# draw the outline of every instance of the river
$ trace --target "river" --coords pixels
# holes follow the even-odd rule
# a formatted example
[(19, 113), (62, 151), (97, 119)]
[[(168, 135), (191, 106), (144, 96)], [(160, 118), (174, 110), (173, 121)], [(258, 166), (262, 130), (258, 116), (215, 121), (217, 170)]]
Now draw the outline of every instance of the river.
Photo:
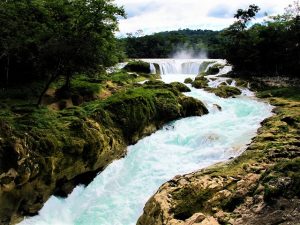
[[(272, 107), (268, 104), (256, 99), (249, 90), (243, 88), (243, 94), (236, 98), (223, 99), (205, 91), (191, 87), (192, 91), (185, 94), (200, 99), (209, 108), (209, 114), (199, 117), (184, 118), (165, 125), (162, 129), (143, 139), (134, 145), (128, 147), (127, 157), (113, 162), (90, 183), (87, 187), (79, 186), (65, 199), (55, 197), (51, 197), (40, 211), (38, 216), (25, 219), (20, 225), (127, 225), (134, 225), (141, 214), (145, 203), (163, 183), (171, 179), (176, 175), (188, 173), (221, 161), (225, 161), (242, 153), (255, 135), (257, 130), (260, 126), (260, 122), (271, 115)], [(194, 78), (204, 60), (192, 60), (149, 60), (159, 64), (162, 75), (162, 80), (166, 82), (181, 81), (188, 77)], [(228, 79), (210, 76), (210, 86), (215, 86)], [(231, 69), (226, 65), (221, 71), (219, 75), (226, 73)], [(220, 111), (215, 104), (219, 105), (223, 109)], [(218, 63), (225, 63), (221, 59)]]

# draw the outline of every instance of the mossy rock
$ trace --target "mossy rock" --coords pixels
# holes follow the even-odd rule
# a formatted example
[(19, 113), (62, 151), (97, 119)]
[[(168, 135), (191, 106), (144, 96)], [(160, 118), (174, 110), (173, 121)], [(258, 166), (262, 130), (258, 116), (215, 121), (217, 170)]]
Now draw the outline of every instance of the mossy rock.
[(145, 73), (149, 73), (151, 72), (150, 69), (150, 64), (146, 62), (140, 61), (140, 60), (138, 61), (131, 61), (124, 67), (124, 71), (125, 70), (129, 72)]
[(206, 72), (208, 76), (209, 75), (215, 75), (219, 73), (221, 68), (223, 67), (223, 66), (219, 64), (216, 64), (210, 67), (209, 68)]
[(220, 69), (216, 67), (210, 67), (206, 73), (209, 75), (215, 75), (219, 73), (220, 71)]
[(208, 87), (204, 89), (207, 91), (213, 93), (220, 97), (225, 98), (234, 97), (232, 96), (240, 95), (241, 93), (241, 92), (238, 88), (230, 86), (226, 86), (222, 85), (216, 88), (212, 88)]
[(208, 114), (208, 110), (204, 104), (199, 100), (185, 96), (182, 96), (180, 99), (180, 103), (182, 106), (182, 114), (184, 117), (193, 116), (200, 116), (206, 114)]
[(189, 87), (188, 87), (182, 83), (178, 82), (173, 82), (171, 83), (170, 84), (170, 85), (177, 89), (179, 92), (189, 92), (191, 91)]
[(210, 64), (215, 63), (215, 61), (206, 61), (204, 62), (200, 65), (199, 74), (204, 73), (204, 75), (207, 68)]
[(192, 78), (187, 78), (183, 81), (185, 82), (183, 83), (190, 84), (193, 82)]
[(197, 88), (197, 89), (209, 87), (208, 86), (209, 81), (204, 77), (202, 76), (197, 76), (193, 82), (192, 83), (192, 87)]
[(243, 87), (247, 88), (248, 84), (248, 82), (240, 79), (236, 79), (236, 86)]

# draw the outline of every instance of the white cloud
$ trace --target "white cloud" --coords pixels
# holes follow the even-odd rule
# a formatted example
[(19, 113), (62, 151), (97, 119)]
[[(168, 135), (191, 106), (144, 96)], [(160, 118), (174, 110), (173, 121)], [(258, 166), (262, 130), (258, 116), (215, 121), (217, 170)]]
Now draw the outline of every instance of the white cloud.
[(282, 13), (284, 10), (293, 0), (223, 0), (141, 0), (115, 0), (116, 4), (124, 7), (128, 15), (128, 19), (120, 19), (120, 34), (125, 34), (129, 32), (134, 32), (141, 29), (147, 34), (161, 31), (183, 29), (187, 28), (196, 29), (205, 29), (220, 30), (230, 25), (234, 21), (232, 17), (238, 8), (245, 8), (251, 4), (257, 4), (261, 9), (261, 15), (265, 12), (272, 14)]

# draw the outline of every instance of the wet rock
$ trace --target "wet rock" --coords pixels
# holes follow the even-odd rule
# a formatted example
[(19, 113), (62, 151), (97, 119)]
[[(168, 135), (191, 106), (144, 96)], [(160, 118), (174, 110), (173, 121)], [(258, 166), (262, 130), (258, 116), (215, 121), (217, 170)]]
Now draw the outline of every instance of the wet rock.
[(193, 82), (194, 81), (190, 78), (186, 78), (184, 81), (184, 83), (189, 84)]

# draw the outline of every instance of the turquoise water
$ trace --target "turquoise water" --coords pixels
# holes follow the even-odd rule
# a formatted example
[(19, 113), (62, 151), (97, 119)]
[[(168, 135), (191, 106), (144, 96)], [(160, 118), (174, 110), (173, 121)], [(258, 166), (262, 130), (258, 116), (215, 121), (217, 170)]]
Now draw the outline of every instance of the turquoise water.
[[(134, 225), (141, 214), (145, 203), (163, 183), (171, 179), (176, 175), (188, 173), (238, 155), (244, 150), (246, 146), (255, 135), (261, 121), (271, 115), (271, 106), (259, 101), (251, 96), (243, 96), (236, 98), (222, 99), (210, 93), (192, 88), (192, 92), (187, 94), (203, 101), (211, 113), (201, 117), (192, 117), (178, 120), (170, 123), (152, 135), (141, 140), (137, 144), (128, 147), (128, 153), (125, 158), (115, 161), (96, 177), (92, 183), (86, 187), (79, 186), (65, 199), (54, 197), (50, 198), (37, 216), (25, 219), (21, 224), (26, 225), (32, 224), (39, 225)], [(162, 76), (167, 83), (176, 80), (181, 80), (192, 75), (175, 74)], [(222, 107), (222, 111), (218, 110), (214, 103)]]

